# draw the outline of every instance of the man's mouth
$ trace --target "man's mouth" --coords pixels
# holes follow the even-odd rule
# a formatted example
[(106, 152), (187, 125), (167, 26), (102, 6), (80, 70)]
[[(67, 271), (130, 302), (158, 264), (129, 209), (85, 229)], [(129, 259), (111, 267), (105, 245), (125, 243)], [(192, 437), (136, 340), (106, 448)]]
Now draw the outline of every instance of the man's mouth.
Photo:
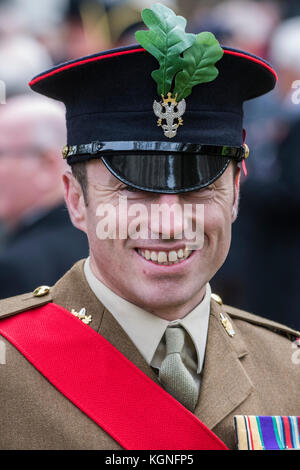
[(163, 265), (171, 265), (183, 262), (185, 260), (192, 254), (192, 250), (188, 250), (187, 248), (181, 248), (177, 250), (165, 251), (148, 250), (136, 249), (139, 255), (146, 259), (148, 261), (150, 261), (156, 264)]

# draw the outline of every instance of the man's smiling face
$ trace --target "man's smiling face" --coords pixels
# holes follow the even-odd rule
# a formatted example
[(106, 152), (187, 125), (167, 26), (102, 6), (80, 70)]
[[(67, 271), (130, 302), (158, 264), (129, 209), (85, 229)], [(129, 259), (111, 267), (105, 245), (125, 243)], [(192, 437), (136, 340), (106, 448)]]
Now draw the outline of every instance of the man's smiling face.
[[(230, 246), (231, 234), (231, 225), (236, 216), (239, 185), (239, 173), (234, 177), (231, 163), (221, 177), (208, 187), (198, 191), (176, 194), (165, 194), (142, 191), (134, 191), (114, 177), (99, 159), (87, 163), (88, 203), (86, 206), (79, 183), (69, 171), (64, 177), (66, 200), (72, 221), (76, 227), (86, 232), (89, 240), (91, 268), (98, 279), (120, 296), (154, 314), (169, 320), (185, 316), (201, 301), (205, 293), (206, 283), (214, 276), (225, 260)], [(148, 235), (143, 235), (143, 239), (130, 236), (123, 238), (114, 237), (103, 239), (99, 234), (100, 214), (104, 204), (111, 208), (111, 217), (117, 214), (115, 221), (118, 235), (121, 222), (119, 214), (125, 211), (119, 207), (126, 199), (128, 215), (133, 204), (141, 204), (145, 210), (143, 221)], [(184, 230), (187, 222), (184, 209), (185, 205), (192, 205), (193, 209), (202, 204), (202, 211), (193, 210), (193, 226), (204, 226), (203, 248), (189, 252), (185, 248), (188, 243)], [(167, 222), (153, 223), (151, 216), (151, 208), (155, 205), (170, 207), (171, 216)], [(177, 218), (172, 208), (175, 203), (182, 208), (183, 217)], [(126, 219), (128, 234), (132, 232), (133, 217), (129, 215)]]

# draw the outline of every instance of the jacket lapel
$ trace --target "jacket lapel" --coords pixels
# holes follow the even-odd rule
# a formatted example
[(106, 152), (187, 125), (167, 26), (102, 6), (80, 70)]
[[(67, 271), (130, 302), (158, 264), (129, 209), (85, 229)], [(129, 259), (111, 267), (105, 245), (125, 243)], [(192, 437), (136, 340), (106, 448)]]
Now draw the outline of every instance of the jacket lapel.
[(211, 305), (211, 312), (208, 333), (206, 352), (201, 384), (199, 400), (195, 412), (196, 416), (212, 429), (249, 396), (253, 388), (253, 386), (241, 363), (241, 358), (248, 354), (247, 350), (241, 335), (234, 326), (236, 334), (231, 338), (221, 323), (220, 316), (221, 311), (228, 319), (228, 315), (224, 312), (219, 304), (212, 300)]
[(158, 380), (156, 375), (152, 369), (147, 363), (134, 344), (110, 312), (105, 308), (100, 328), (98, 332), (105, 338), (144, 373), (155, 382), (158, 383)]
[(74, 309), (79, 312), (83, 306), (86, 310), (86, 314), (92, 316), (92, 322), (88, 325), (100, 334), (130, 360), (134, 364), (154, 381), (158, 383), (157, 376), (139, 352), (134, 344), (109, 311), (103, 306), (90, 288), (86, 280), (84, 273), (84, 260), (81, 260), (62, 278), (58, 282), (53, 289), (53, 302), (58, 304), (70, 311)]

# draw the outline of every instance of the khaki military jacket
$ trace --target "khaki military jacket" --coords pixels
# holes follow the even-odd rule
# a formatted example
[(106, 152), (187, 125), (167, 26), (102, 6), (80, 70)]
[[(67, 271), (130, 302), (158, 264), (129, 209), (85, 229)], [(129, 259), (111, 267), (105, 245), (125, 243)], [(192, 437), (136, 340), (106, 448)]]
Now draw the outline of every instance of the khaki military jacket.
[[(199, 398), (195, 413), (230, 449), (236, 449), (233, 415), (300, 415), (300, 351), (293, 340), (297, 333), (286, 327), (236, 309), (222, 305), (212, 299), (206, 352)], [(0, 337), (1, 342), (5, 344), (5, 364), (0, 364), (0, 449), (120, 449), (119, 444), (57, 390), (4, 338)], [(159, 383), (155, 374), (109, 311), (104, 308), (89, 287), (83, 273), (84, 261), (80, 261), (42, 297), (34, 297), (32, 293), (0, 301), (0, 317), (11, 315), (51, 302), (58, 304), (69, 310), (74, 309), (78, 312), (83, 306), (92, 318), (91, 327), (98, 332), (155, 382)], [(231, 337), (221, 321), (222, 315), (230, 319), (235, 335)]]

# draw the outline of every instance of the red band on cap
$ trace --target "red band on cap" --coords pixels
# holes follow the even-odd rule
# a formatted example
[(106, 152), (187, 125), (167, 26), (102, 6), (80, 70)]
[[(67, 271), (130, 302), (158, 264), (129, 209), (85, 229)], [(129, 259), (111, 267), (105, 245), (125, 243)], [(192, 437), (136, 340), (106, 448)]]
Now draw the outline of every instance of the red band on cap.
[(246, 135), (246, 131), (247, 130), (243, 129), (243, 145), (245, 143)]
[[(81, 65), (91, 62), (94, 62), (100, 60), (129, 54), (143, 52), (146, 50), (142, 48), (138, 48), (136, 49), (128, 50), (116, 52), (100, 56), (92, 57), (68, 64), (46, 73), (35, 78), (28, 83), (30, 87), (35, 84), (44, 79), (54, 75), (58, 73), (75, 67)], [(276, 72), (268, 65), (264, 62), (256, 58), (249, 56), (245, 54), (227, 50), (224, 50), (224, 54), (234, 55), (240, 57), (244, 58), (257, 63), (263, 66), (269, 70), (274, 76), (277, 81), (278, 79)]]
[(230, 55), (233, 55), (248, 59), (261, 65), (268, 69), (274, 76), (277, 82), (278, 78), (278, 77), (274, 69), (267, 64), (261, 60), (257, 58), (241, 53), (233, 51), (227, 51), (229, 50), (223, 52)]
[(87, 63), (96, 61), (108, 58), (134, 53), (141, 52), (145, 51), (145, 49), (131, 49), (133, 50), (125, 51), (121, 51), (101, 56), (97, 56), (71, 63), (56, 69), (43, 75), (37, 77), (29, 82), (29, 86), (31, 86), (38, 82), (42, 80), (58, 73), (62, 71), (70, 69), (79, 65), (82, 65)]

